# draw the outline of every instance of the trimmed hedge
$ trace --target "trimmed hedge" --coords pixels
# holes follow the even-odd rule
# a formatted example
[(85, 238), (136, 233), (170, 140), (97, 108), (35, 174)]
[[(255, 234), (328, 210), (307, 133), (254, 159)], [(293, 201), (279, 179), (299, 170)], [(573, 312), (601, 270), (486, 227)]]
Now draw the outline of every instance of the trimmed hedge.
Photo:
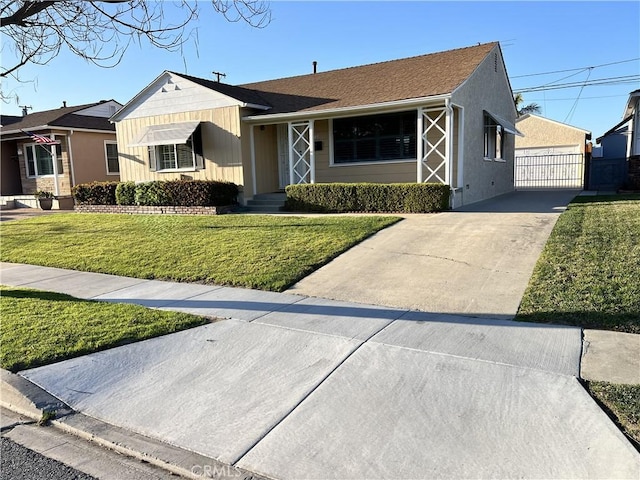
[(90, 205), (127, 205), (150, 206), (227, 206), (237, 204), (238, 186), (229, 182), (194, 180), (172, 180), (168, 181), (153, 181), (136, 184), (132, 182), (96, 182), (77, 185), (72, 192), (77, 204)]
[(331, 183), (329, 184), (313, 184), (291, 185), (286, 187), (287, 198), (285, 208), (290, 211), (316, 212), (327, 213), (360, 212), (415, 213), (427, 213), (447, 210), (449, 206), (450, 186), (432, 183), (405, 183), (385, 184), (363, 183)]
[(116, 189), (119, 182), (93, 182), (89, 183), (76, 185), (72, 189), (72, 194), (76, 203), (87, 205), (112, 205), (116, 203)]
[(136, 205), (135, 201), (135, 197), (136, 187), (135, 182), (122, 182), (117, 185), (116, 192), (116, 204), (121, 205)]

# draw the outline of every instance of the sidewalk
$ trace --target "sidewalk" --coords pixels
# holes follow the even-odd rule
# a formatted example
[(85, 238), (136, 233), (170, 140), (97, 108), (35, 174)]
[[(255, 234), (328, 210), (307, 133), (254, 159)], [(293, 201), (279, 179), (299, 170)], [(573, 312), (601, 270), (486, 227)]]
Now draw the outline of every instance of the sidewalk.
[[(252, 290), (143, 280), (23, 265), (2, 264), (2, 283), (67, 293), (78, 297), (123, 302), (225, 318), (217, 323), (22, 372), (19, 377), (30, 381), (94, 422), (92, 434), (107, 436), (110, 429), (119, 430), (118, 445), (136, 444), (132, 449), (144, 450), (143, 438), (200, 455), (199, 460), (188, 460), (178, 470), (184, 475), (205, 461), (274, 478), (457, 478), (462, 477), (639, 478), (640, 456), (578, 383), (582, 342), (580, 328), (512, 322), (508, 320), (432, 313)], [(60, 425), (83, 429), (76, 413), (60, 420)]]

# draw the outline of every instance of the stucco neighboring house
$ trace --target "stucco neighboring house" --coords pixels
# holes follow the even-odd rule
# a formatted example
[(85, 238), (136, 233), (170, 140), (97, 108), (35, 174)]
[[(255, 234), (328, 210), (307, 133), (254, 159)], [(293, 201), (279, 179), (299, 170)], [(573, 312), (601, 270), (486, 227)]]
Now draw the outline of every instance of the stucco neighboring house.
[[(0, 136), (2, 160), (1, 168), (2, 182), (0, 193), (4, 199), (16, 200), (17, 206), (36, 206), (35, 202), (28, 200), (36, 190), (47, 190), (62, 198), (71, 196), (71, 189), (74, 185), (94, 181), (119, 181), (119, 164), (115, 128), (108, 120), (122, 105), (112, 100), (76, 106), (63, 106), (57, 109), (31, 113), (24, 112), (23, 117), (12, 117), (0, 127)], [(50, 145), (38, 143), (31, 134), (52, 138), (57, 144)]]
[(454, 206), (472, 203), (512, 190), (516, 110), (499, 43), (481, 45), (386, 62), (236, 86), (168, 71), (163, 72), (111, 118), (116, 125), (123, 181), (185, 178), (233, 181), (243, 188), (243, 202), (259, 194), (278, 191), (290, 184), (340, 182), (440, 182), (452, 186)]
[(532, 114), (526, 114), (516, 119), (516, 127), (525, 135), (517, 138), (515, 144), (515, 188), (582, 188), (584, 184), (585, 170), (590, 150), (588, 142), (591, 138), (591, 132), (587, 130), (544, 117)]

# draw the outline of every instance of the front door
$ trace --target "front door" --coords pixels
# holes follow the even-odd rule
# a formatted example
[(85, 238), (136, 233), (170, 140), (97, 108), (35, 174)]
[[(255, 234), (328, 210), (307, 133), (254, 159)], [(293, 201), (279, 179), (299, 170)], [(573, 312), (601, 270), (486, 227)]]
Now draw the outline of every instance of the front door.
[(279, 188), (283, 189), (290, 184), (289, 154), (288, 126), (287, 124), (279, 124), (277, 133), (278, 137), (278, 154), (279, 184)]

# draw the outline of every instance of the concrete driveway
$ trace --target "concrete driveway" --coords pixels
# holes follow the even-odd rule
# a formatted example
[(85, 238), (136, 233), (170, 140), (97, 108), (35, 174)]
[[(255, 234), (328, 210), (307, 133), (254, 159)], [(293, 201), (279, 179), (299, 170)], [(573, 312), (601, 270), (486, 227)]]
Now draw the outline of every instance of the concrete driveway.
[(296, 284), (287, 292), (297, 294), (433, 312), (504, 318), (512, 318), (516, 313), (534, 266), (557, 219), (567, 205), (579, 192), (574, 191), (514, 192), (458, 210), (431, 215), (407, 215), (403, 221), (384, 230), (358, 245)]

